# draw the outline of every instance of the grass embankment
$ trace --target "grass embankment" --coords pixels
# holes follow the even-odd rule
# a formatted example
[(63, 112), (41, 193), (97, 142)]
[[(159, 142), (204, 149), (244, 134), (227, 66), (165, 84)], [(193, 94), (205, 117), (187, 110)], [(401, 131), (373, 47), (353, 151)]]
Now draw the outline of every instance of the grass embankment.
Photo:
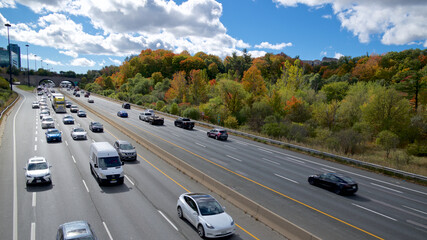
[(36, 88), (32, 86), (22, 85), (15, 85), (22, 90), (26, 91), (30, 91), (30, 92), (34, 90)]

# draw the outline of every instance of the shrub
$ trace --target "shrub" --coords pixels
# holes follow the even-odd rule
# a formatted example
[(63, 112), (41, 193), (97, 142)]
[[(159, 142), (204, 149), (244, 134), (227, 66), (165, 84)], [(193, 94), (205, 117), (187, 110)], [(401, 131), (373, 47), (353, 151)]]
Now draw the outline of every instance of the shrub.
[(309, 135), (309, 133), (307, 129), (302, 125), (296, 123), (292, 123), (289, 128), (289, 130), (286, 136), (286, 138), (290, 140), (294, 140), (298, 142), (303, 142)]
[(422, 157), (423, 157), (427, 156), (427, 145), (420, 144), (417, 140), (416, 142), (407, 146), (407, 153), (411, 155)]
[(353, 154), (355, 153), (358, 146), (359, 146), (363, 139), (361, 134), (353, 129), (349, 128), (351, 129), (345, 129), (340, 131), (335, 134), (334, 133), (335, 137), (339, 143), (339, 150), (340, 150), (346, 154)]
[(288, 126), (282, 123), (272, 122), (269, 123), (267, 123), (262, 126), (262, 133), (266, 134), (273, 137), (279, 138), (287, 135), (288, 131)]
[(184, 110), (182, 115), (185, 117), (186, 117), (197, 120), (200, 118), (200, 113), (198, 109), (194, 107), (189, 107)]
[(156, 97), (148, 94), (147, 95), (143, 95), (141, 99), (143, 103), (146, 103), (150, 104), (154, 102), (156, 102), (159, 100)]
[(386, 152), (386, 157), (388, 158), (391, 150), (396, 148), (399, 143), (399, 137), (394, 133), (390, 131), (386, 130), (384, 130), (379, 133), (376, 140), (376, 144), (381, 146)]
[(110, 96), (111, 94), (115, 93), (115, 91), (110, 89), (106, 90), (104, 90), (102, 91), (102, 95), (106, 96)]
[(237, 118), (233, 116), (228, 116), (224, 121), (224, 125), (229, 128), (237, 129), (239, 124)]
[(0, 89), (4, 89), (8, 90), (10, 89), (10, 85), (9, 83), (5, 78), (1, 77), (0, 78)]
[(156, 102), (156, 109), (159, 110), (163, 109), (165, 106), (165, 102), (160, 100)]
[(179, 108), (177, 103), (172, 103), (171, 107), (170, 105), (170, 110), (169, 112), (174, 115), (178, 115), (179, 113)]

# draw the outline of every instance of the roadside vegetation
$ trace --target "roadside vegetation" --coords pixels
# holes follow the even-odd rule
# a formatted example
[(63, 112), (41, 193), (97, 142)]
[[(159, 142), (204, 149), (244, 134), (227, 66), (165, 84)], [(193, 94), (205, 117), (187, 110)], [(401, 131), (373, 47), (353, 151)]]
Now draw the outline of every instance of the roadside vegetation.
[(26, 91), (30, 91), (30, 92), (34, 90), (36, 88), (32, 86), (22, 85), (15, 85), (22, 90)]
[(377, 55), (354, 57), (342, 57), (338, 60), (328, 59), (317, 63), (305, 61), (282, 54), (267, 54), (263, 57), (253, 58), (245, 52), (242, 56), (232, 55), (223, 60), (216, 56), (200, 52), (192, 56), (185, 51), (179, 54), (164, 50), (144, 50), (137, 56), (129, 56), (120, 67), (113, 66), (105, 67), (99, 71), (88, 71), (81, 84), (86, 90), (161, 111), (205, 121), (231, 128), (259, 134), (283, 141), (293, 143), (427, 176), (427, 50), (414, 49)]
[(10, 85), (8, 81), (2, 77), (0, 77), (0, 112), (11, 102), (16, 98), (16, 93), (12, 92), (10, 89)]

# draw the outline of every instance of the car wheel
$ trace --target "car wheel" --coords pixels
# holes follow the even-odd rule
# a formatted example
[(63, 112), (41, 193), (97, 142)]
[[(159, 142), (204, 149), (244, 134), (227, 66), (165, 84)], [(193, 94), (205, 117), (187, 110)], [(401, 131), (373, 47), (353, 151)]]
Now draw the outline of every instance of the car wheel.
[(341, 187), (337, 186), (339, 187), (336, 187), (334, 192), (339, 195), (343, 194), (342, 193), (342, 191)]
[(216, 134), (215, 139), (218, 140), (218, 136)]
[(178, 125), (175, 121), (174, 125), (177, 127)]
[(311, 178), (308, 179), (309, 184), (314, 185), (315, 185), (315, 181)]
[(181, 219), (185, 218), (183, 216), (183, 214), (182, 210), (180, 206), (178, 206), (177, 209), (177, 213), (179, 218)]
[(202, 238), (206, 237), (205, 236), (205, 234), (203, 226), (200, 224), (199, 224), (197, 228), (198, 232), (198, 235)]

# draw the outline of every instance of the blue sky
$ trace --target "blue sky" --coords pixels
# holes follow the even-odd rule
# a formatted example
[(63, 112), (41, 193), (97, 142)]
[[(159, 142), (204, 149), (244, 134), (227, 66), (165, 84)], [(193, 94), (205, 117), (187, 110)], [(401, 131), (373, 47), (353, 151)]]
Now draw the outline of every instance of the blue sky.
[(192, 54), (202, 51), (206, 53), (224, 57), (236, 51), (239, 55), (245, 47), (253, 57), (262, 56), (266, 53), (278, 53), (283, 52), (292, 57), (298, 56), (305, 60), (320, 59), (325, 56), (330, 57), (350, 56), (354, 57), (374, 53), (379, 54), (413, 48), (427, 48), (427, 3), (423, 0), (227, 0), (178, 0), (174, 1), (158, 0), (0, 0), (0, 47), (7, 47), (7, 32), (4, 23), (11, 23), (10, 33), (11, 43), (17, 43), (21, 48), (22, 66), (27, 67), (25, 44), (29, 44), (30, 69), (40, 68), (43, 60), (43, 67), (57, 72), (70, 70), (80, 73), (85, 73), (89, 70), (96, 70), (108, 65), (120, 65), (124, 58), (148, 48), (155, 49), (159, 48), (171, 50), (178, 54), (185, 49)]

